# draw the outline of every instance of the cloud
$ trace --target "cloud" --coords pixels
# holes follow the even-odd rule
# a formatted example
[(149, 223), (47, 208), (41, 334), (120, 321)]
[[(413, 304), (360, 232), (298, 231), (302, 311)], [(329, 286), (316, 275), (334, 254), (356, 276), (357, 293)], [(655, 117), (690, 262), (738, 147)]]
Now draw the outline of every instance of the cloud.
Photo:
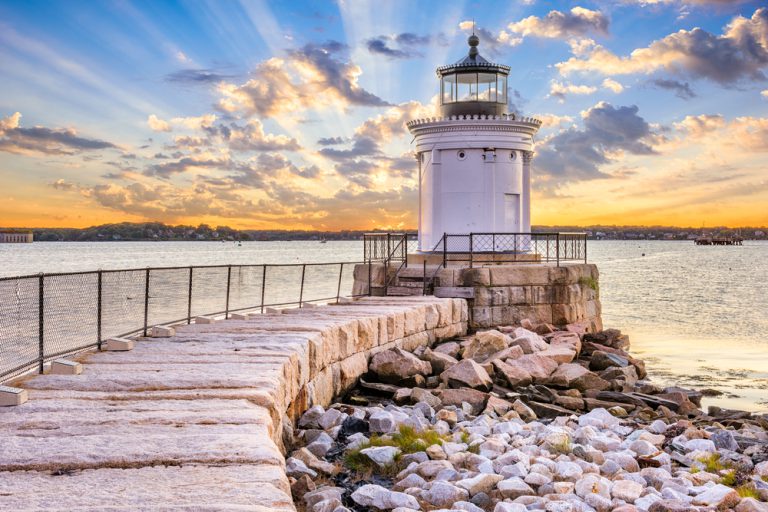
[(174, 126), (191, 130), (197, 130), (212, 127), (217, 118), (215, 114), (209, 114), (193, 117), (177, 117), (167, 121), (161, 119), (152, 113), (148, 117), (147, 124), (153, 131), (160, 132), (171, 132)]
[(537, 175), (543, 175), (544, 180), (559, 186), (566, 182), (611, 177), (611, 175), (602, 171), (601, 167), (612, 162), (622, 152), (644, 155), (653, 154), (654, 150), (649, 143), (653, 135), (648, 123), (638, 115), (638, 106), (625, 106), (615, 107), (605, 102), (600, 102), (581, 114), (585, 126), (581, 129), (573, 127), (547, 138), (541, 146), (537, 148), (534, 163)]
[(764, 89), (766, 90), (761, 91), (761, 95), (765, 98), (768, 98), (768, 89)]
[(621, 93), (624, 89), (624, 86), (620, 83), (610, 78), (605, 78), (602, 83), (602, 87), (611, 91), (617, 94)]
[(338, 136), (336, 137), (332, 137), (322, 138), (318, 139), (317, 144), (323, 146), (343, 144), (347, 141), (342, 137)]
[(593, 86), (581, 85), (576, 85), (568, 83), (563, 83), (553, 80), (550, 83), (550, 89), (549, 96), (557, 98), (562, 102), (566, 97), (568, 95), (586, 95), (591, 94), (597, 91), (597, 88)]
[(21, 113), (17, 112), (5, 118), (0, 118), (0, 150), (11, 153), (28, 155), (37, 153), (52, 155), (70, 155), (93, 150), (116, 148), (114, 144), (103, 140), (87, 138), (79, 136), (74, 128), (61, 128), (53, 129), (41, 126), (36, 126), (29, 128), (24, 128), (20, 126)]
[(170, 123), (167, 122), (159, 118), (154, 114), (150, 114), (147, 119), (147, 123), (151, 130), (158, 132), (170, 132), (172, 129)]
[(297, 112), (303, 112), (308, 109), (343, 108), (350, 106), (388, 106), (389, 103), (361, 87), (357, 81), (363, 71), (356, 65), (338, 57), (348, 50), (346, 46), (334, 40), (321, 45), (311, 43), (291, 52), (286, 58), (272, 58), (259, 64), (252, 74), (252, 78), (243, 84), (221, 83), (218, 88), (221, 97), (217, 107), (225, 112), (270, 117)]
[(536, 118), (542, 121), (542, 126), (546, 128), (561, 127), (568, 124), (572, 124), (574, 120), (573, 117), (565, 115), (566, 116), (561, 116), (553, 114), (536, 114)]
[(279, 150), (290, 151), (300, 150), (300, 146), (296, 139), (284, 135), (266, 134), (263, 125), (258, 119), (253, 119), (244, 126), (240, 126), (233, 123), (226, 128), (220, 128), (219, 132), (228, 143), (230, 148), (237, 151), (275, 151)]
[(685, 132), (686, 136), (695, 138), (699, 138), (714, 131), (718, 130), (725, 126), (725, 118), (721, 115), (705, 115), (687, 116), (681, 121), (672, 125), (676, 130)]
[(220, 73), (216, 70), (212, 69), (181, 69), (166, 75), (165, 80), (169, 82), (197, 85), (198, 84), (215, 84), (233, 78), (233, 75), (229, 75)]
[(609, 20), (603, 13), (578, 6), (573, 8), (568, 12), (562, 12), (555, 10), (550, 11), (545, 17), (530, 16), (517, 22), (510, 23), (507, 28), (510, 32), (524, 36), (548, 38), (566, 39), (583, 36), (590, 33), (608, 35)]
[(499, 54), (501, 49), (507, 47), (513, 47), (519, 45), (524, 40), (520, 37), (515, 37), (504, 31), (500, 31), (497, 36), (487, 29), (475, 25), (474, 21), (470, 20), (464, 20), (459, 23), (459, 28), (462, 30), (475, 33), (480, 38), (480, 43), (479, 50), (481, 54), (485, 53), (489, 55), (495, 56)]
[(145, 175), (163, 178), (168, 178), (175, 174), (183, 173), (192, 168), (212, 168), (226, 166), (226, 162), (219, 160), (207, 158), (198, 159), (190, 157), (184, 157), (176, 161), (150, 165), (144, 172)]
[(674, 91), (676, 96), (682, 99), (691, 99), (697, 96), (695, 92), (691, 88), (688, 82), (681, 82), (676, 80), (664, 79), (655, 79), (649, 82), (659, 88), (667, 90)]
[(67, 181), (63, 179), (58, 179), (52, 182), (47, 185), (57, 190), (69, 191), (74, 189), (77, 187), (76, 184)]
[(327, 147), (320, 150), (320, 154), (333, 160), (342, 161), (352, 158), (357, 158), (363, 156), (373, 156), (381, 153), (377, 142), (371, 138), (365, 137), (357, 137), (354, 141), (352, 147), (348, 149), (339, 149)]
[(682, 121), (673, 124), (674, 129), (678, 132), (679, 137), (675, 144), (680, 145), (700, 140), (706, 140), (709, 145), (716, 147), (735, 147), (741, 151), (758, 152), (768, 151), (768, 118), (762, 118), (747, 116), (738, 117), (728, 121), (720, 114), (704, 114), (694, 116), (690, 115), (685, 117)]
[(406, 32), (389, 36), (383, 35), (368, 39), (365, 42), (368, 51), (374, 54), (382, 55), (390, 59), (405, 59), (419, 57), (423, 56), (422, 49), (436, 41), (440, 45), (447, 45), (447, 41), (444, 35), (440, 34), (436, 36), (420, 35), (414, 33)]
[(618, 56), (601, 46), (595, 45), (583, 55), (575, 56), (564, 62), (556, 64), (561, 74), (566, 75), (576, 72), (596, 72), (608, 75), (643, 73), (647, 74), (661, 69), (698, 78), (706, 78), (724, 85), (730, 85), (746, 79), (763, 80), (765, 76), (762, 71), (768, 63), (768, 8), (758, 8), (749, 19), (738, 15), (726, 26), (722, 35), (714, 35), (700, 28), (679, 31), (651, 43), (648, 47), (636, 49), (625, 57)]

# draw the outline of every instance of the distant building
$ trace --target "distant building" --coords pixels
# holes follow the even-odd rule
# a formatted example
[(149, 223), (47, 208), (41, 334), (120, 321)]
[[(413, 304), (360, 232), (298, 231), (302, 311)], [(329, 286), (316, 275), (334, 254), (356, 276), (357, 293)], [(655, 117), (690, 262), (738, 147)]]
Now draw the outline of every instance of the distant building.
[(2, 230), (0, 233), (0, 243), (33, 243), (33, 235), (32, 231), (6, 230)]

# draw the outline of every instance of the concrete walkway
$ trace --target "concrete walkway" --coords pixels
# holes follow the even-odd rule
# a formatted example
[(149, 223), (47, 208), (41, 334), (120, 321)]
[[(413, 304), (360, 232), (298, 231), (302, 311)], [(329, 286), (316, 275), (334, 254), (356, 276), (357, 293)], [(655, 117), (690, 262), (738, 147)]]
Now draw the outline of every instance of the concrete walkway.
[(333, 398), (354, 385), (373, 353), (396, 346), (408, 349), (466, 333), (467, 303), (461, 299), (371, 297), (346, 304), (303, 309), (177, 328), (175, 338), (140, 340), (132, 352), (97, 352), (80, 355), (85, 370), (81, 376), (35, 375), (14, 383), (29, 390), (31, 400), (20, 407), (0, 408), (0, 510), (247, 510), (294, 511), (284, 465), (282, 433), (299, 414), (314, 404), (328, 405)]

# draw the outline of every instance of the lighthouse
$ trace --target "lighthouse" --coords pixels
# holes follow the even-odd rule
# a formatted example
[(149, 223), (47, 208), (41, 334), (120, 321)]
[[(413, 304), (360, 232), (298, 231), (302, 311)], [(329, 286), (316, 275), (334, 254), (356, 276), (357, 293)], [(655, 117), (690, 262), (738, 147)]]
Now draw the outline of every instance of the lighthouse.
[[(419, 250), (426, 253), (435, 250), (445, 234), (529, 233), (531, 229), (530, 202), (531, 163), (533, 156), (533, 138), (542, 123), (537, 119), (521, 118), (507, 112), (509, 66), (489, 62), (478, 53), (479, 38), (473, 34), (468, 39), (469, 48), (468, 55), (456, 63), (436, 68), (440, 91), (440, 118), (410, 120), (406, 125), (413, 136), (418, 164), (419, 198)], [(493, 250), (505, 250), (503, 246)]]

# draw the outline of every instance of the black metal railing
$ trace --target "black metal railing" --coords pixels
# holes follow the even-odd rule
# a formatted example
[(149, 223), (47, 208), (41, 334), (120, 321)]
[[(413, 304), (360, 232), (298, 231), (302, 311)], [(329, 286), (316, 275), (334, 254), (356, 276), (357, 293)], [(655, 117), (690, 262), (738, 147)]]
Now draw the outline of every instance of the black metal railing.
[(341, 290), (352, 290), (354, 262), (275, 265), (232, 265), (153, 268), (46, 274), (0, 278), (0, 382), (35, 368), (42, 372), (47, 361), (66, 355), (94, 348), (100, 349), (103, 341), (115, 336), (145, 335), (152, 326), (192, 322), (192, 318), (203, 315), (223, 315), (227, 317), (233, 312), (252, 310), (263, 312), (265, 307), (300, 306), (308, 303), (338, 301), (341, 296), (351, 296)]
[(452, 263), (462, 263), (472, 267), (477, 263), (483, 264), (532, 263), (555, 263), (558, 267), (561, 262), (587, 262), (587, 233), (565, 233), (533, 232), (531, 233), (489, 233), (445, 234), (436, 245), (436, 251), (443, 254), (443, 268)]
[(367, 233), (363, 235), (364, 255), (363, 259), (365, 263), (378, 262), (407, 262), (407, 254), (417, 249), (418, 237), (417, 233)]

